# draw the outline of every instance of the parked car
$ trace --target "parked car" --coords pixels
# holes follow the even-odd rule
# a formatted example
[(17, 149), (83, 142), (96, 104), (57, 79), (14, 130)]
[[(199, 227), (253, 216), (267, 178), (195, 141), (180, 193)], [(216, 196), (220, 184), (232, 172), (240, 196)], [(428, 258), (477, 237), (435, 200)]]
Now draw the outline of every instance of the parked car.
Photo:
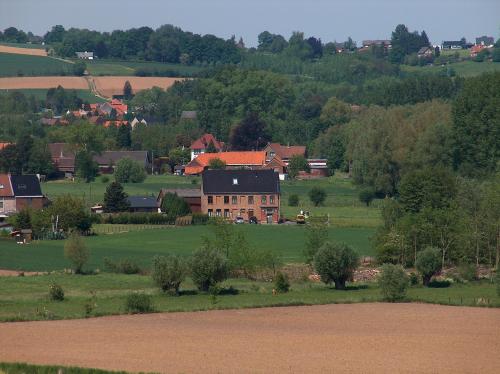
[(258, 224), (258, 221), (256, 217), (254, 216), (253, 216), (249, 218), (249, 224)]
[(243, 217), (239, 216), (237, 216), (234, 221), (236, 225), (237, 224), (243, 224), (244, 222), (244, 221)]

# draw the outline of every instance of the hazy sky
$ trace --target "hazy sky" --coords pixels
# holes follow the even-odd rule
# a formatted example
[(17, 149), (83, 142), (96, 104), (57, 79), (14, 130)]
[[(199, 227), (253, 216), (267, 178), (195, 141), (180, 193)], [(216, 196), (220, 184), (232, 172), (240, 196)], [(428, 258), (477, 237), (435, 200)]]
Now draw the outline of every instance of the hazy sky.
[(234, 33), (238, 39), (241, 35), (247, 46), (256, 46), (257, 36), (263, 30), (281, 34), (288, 38), (293, 30), (305, 31), (306, 36), (318, 36), (324, 41), (344, 41), (349, 36), (359, 43), (364, 39), (375, 39), (390, 38), (390, 33), (398, 23), (404, 23), (412, 30), (426, 31), (432, 43), (440, 44), (442, 40), (457, 40), (464, 36), (469, 40), (485, 34), (498, 38), (500, 33), (500, 0), (307, 0), (98, 0), (0, 0), (0, 30), (13, 26), (42, 35), (55, 24), (61, 24), (67, 28), (72, 27), (87, 28), (102, 31), (109, 31), (147, 25), (153, 28), (169, 23), (196, 33), (204, 34), (209, 33), (228, 39)]

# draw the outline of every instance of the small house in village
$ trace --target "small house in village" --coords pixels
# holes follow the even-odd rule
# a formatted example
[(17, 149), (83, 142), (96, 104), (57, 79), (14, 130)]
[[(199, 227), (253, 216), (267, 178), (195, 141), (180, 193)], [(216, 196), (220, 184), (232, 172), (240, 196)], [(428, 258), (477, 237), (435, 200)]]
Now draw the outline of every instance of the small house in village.
[(0, 215), (7, 215), (16, 213), (26, 208), (41, 209), (46, 205), (48, 200), (46, 198), (42, 193), (39, 180), (36, 175), (22, 175), (0, 174)]
[(151, 162), (149, 154), (147, 151), (104, 151), (99, 155), (95, 155), (93, 159), (98, 163), (99, 169), (102, 173), (112, 173), (118, 161), (122, 159), (127, 158), (131, 159), (137, 162), (147, 170), (149, 170), (151, 166)]
[(248, 169), (258, 169), (263, 167), (266, 163), (266, 153), (263, 151), (244, 151), (240, 152), (231, 152), (209, 153), (202, 153), (185, 166), (185, 175), (198, 175), (208, 168), (211, 160), (214, 159), (219, 159), (225, 163), (227, 169), (239, 169), (243, 168)]
[(71, 150), (69, 144), (65, 143), (49, 143), (48, 146), (55, 169), (66, 177), (70, 178), (74, 175), (75, 171), (75, 154), (73, 150)]
[(78, 59), (94, 60), (94, 52), (89, 52), (85, 51), (83, 52), (76, 52), (76, 55)]
[(255, 217), (258, 222), (265, 223), (277, 223), (280, 217), (280, 182), (278, 174), (272, 170), (207, 170), (202, 174), (201, 211), (211, 217), (222, 217), (231, 220), (241, 217), (245, 220)]
[(206, 153), (207, 148), (209, 147), (210, 143), (213, 143), (214, 147), (217, 152), (221, 152), (225, 143), (217, 141), (215, 137), (211, 134), (204, 134), (203, 136), (193, 142), (190, 147), (191, 153), (191, 161), (197, 157), (202, 154)]
[(156, 198), (152, 196), (127, 196), (127, 200), (129, 204), (129, 212), (135, 213), (139, 212), (146, 213), (159, 213), (159, 206)]
[(423, 58), (432, 57), (434, 53), (434, 49), (431, 47), (427, 46), (420, 48), (420, 49), (417, 53), (418, 58)]
[(306, 147), (299, 145), (289, 146), (291, 145), (284, 146), (278, 143), (268, 143), (268, 145), (263, 149), (266, 154), (266, 161), (271, 161), (277, 155), (286, 165), (290, 159), (294, 156), (300, 155), (305, 157), (306, 153)]

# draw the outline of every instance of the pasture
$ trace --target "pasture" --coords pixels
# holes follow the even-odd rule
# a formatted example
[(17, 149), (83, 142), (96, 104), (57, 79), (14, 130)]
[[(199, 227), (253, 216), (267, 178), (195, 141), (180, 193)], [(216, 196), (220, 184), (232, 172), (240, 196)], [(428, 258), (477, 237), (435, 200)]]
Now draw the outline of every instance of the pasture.
[(180, 64), (163, 63), (146, 61), (132, 61), (101, 59), (86, 62), (88, 73), (94, 76), (126, 76), (135, 75), (136, 70), (140, 69), (149, 72), (165, 72), (169, 71), (178, 76), (192, 76), (201, 71), (202, 67), (188, 66)]
[[(72, 64), (61, 60), (48, 57), (44, 57), (39, 55), (17, 54), (2, 52), (2, 48), (0, 48), (0, 77), (6, 77), (29, 76), (46, 76), (69, 75), (73, 75), (72, 68)], [(24, 87), (27, 88), (39, 88), (37, 87)], [(25, 50), (27, 49), (19, 48), (19, 50)], [(15, 88), (13, 87), (5, 87), (8, 88)]]

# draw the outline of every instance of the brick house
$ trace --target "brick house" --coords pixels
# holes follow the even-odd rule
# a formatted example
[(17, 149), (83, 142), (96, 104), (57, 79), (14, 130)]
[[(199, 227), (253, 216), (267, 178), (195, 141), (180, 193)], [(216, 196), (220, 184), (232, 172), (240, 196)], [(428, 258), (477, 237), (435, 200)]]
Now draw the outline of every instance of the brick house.
[(0, 214), (5, 215), (16, 213), (26, 208), (41, 209), (46, 205), (47, 201), (46, 197), (42, 194), (39, 181), (36, 175), (22, 175), (0, 174)]
[(241, 216), (247, 221), (252, 217), (256, 217), (259, 222), (264, 223), (277, 223), (280, 217), (280, 183), (278, 174), (272, 170), (260, 169), (262, 170), (207, 170), (202, 175), (201, 202), (201, 211), (213, 217), (223, 217), (229, 220), (233, 220), (237, 217)]

